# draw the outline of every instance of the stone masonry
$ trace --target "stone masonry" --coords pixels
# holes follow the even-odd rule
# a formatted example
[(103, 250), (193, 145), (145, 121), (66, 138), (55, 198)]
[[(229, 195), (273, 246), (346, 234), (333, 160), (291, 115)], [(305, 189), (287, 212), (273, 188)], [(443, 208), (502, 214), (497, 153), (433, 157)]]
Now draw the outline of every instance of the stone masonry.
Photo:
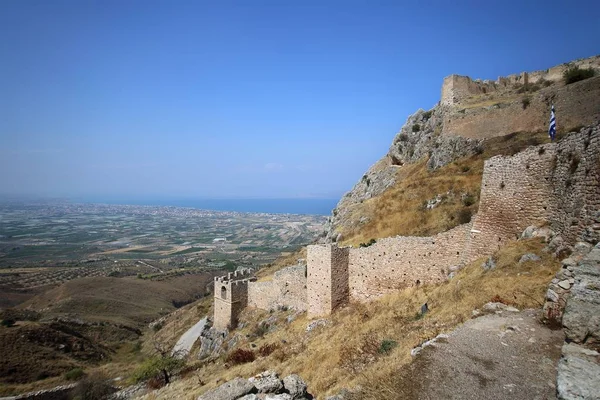
[(308, 246), (307, 259), (307, 285), (308, 313), (311, 316), (327, 315), (337, 308), (348, 303), (349, 299), (349, 272), (348, 268), (349, 248), (338, 248), (337, 246), (325, 245), (316, 245), (312, 246)]
[(251, 270), (238, 271), (215, 279), (215, 303), (214, 326), (219, 329), (225, 329), (236, 324), (240, 312), (247, 306), (269, 310), (282, 306), (308, 311), (310, 317), (326, 315), (352, 301), (368, 301), (390, 292), (417, 285), (443, 282), (451, 272), (478, 258), (489, 255), (509, 241), (518, 239), (525, 228), (547, 224), (569, 247), (580, 241), (593, 245), (600, 241), (600, 123), (569, 135), (560, 142), (531, 147), (513, 156), (497, 156), (485, 161), (478, 213), (471, 222), (431, 237), (397, 237), (380, 239), (377, 243), (365, 248), (340, 248), (335, 245), (314, 245), (308, 247), (307, 266), (300, 265), (286, 268), (277, 272), (270, 281), (256, 282)]
[(215, 277), (214, 285), (214, 321), (213, 325), (216, 329), (223, 330), (236, 326), (240, 312), (248, 306), (248, 283), (254, 280), (252, 269), (245, 269), (229, 273), (225, 276), (219, 277)]

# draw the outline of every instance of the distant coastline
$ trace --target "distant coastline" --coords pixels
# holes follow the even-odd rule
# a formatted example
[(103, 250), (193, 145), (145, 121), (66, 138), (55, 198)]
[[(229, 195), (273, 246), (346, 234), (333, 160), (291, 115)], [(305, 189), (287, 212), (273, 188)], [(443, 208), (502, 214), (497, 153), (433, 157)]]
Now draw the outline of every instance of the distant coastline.
[(208, 210), (219, 211), (228, 211), (258, 213), (289, 214), (324, 215), (329, 215), (337, 203), (338, 199), (316, 199), (312, 198), (306, 199), (196, 199), (153, 199), (119, 198), (99, 198), (77, 198), (72, 200), (77, 202), (128, 205), (163, 206), (186, 207)]

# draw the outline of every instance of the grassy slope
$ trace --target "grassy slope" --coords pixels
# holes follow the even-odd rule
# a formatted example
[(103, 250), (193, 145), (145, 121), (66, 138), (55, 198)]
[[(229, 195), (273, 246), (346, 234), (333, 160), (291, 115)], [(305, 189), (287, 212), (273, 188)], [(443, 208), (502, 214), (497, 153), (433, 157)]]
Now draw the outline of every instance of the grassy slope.
[[(439, 285), (414, 288), (386, 296), (367, 304), (353, 304), (330, 316), (331, 325), (317, 329), (309, 334), (305, 332), (308, 321), (304, 313), (288, 325), (284, 319), (291, 311), (273, 314), (257, 310), (248, 310), (243, 317), (246, 323), (243, 329), (231, 333), (240, 339), (239, 347), (249, 349), (252, 340), (258, 349), (265, 344), (275, 343), (280, 348), (267, 357), (260, 357), (254, 362), (237, 366), (226, 366), (223, 358), (203, 366), (191, 377), (172, 383), (169, 389), (153, 395), (158, 399), (177, 398), (190, 399), (224, 381), (237, 376), (247, 377), (271, 368), (281, 374), (298, 373), (308, 382), (311, 393), (318, 396), (335, 393), (343, 388), (352, 388), (361, 385), (370, 387), (370, 394), (364, 394), (362, 398), (384, 399), (393, 393), (397, 369), (410, 361), (410, 349), (424, 341), (449, 330), (471, 317), (472, 310), (498, 297), (520, 308), (540, 307), (548, 284), (559, 267), (559, 263), (549, 255), (541, 251), (545, 244), (538, 239), (510, 243), (496, 254), (497, 268), (486, 272), (481, 268), (482, 258), (465, 267), (450, 281)], [(274, 315), (278, 318), (278, 329), (261, 337), (253, 335), (259, 322)], [(377, 350), (384, 339), (394, 340), (398, 346), (387, 355), (379, 354)], [(534, 252), (542, 257), (541, 261), (518, 264), (519, 257), (528, 252)], [(430, 312), (423, 318), (417, 318), (416, 313), (424, 302), (429, 304)], [(201, 387), (199, 381), (207, 382)]]
[[(460, 159), (435, 171), (428, 171), (425, 160), (398, 168), (396, 184), (380, 195), (352, 207), (352, 220), (357, 220), (361, 217), (368, 217), (370, 221), (363, 226), (354, 225), (344, 228), (338, 228), (344, 239), (341, 244), (355, 246), (373, 239), (399, 235), (408, 236), (428, 236), (445, 231), (468, 221), (470, 215), (477, 211), (484, 160), (496, 155), (512, 155), (529, 146), (548, 142), (547, 134), (541, 133), (517, 133), (486, 140), (483, 145), (484, 150), (482, 154)], [(427, 200), (434, 199), (437, 195), (444, 195), (444, 200), (435, 208), (428, 210), (423, 206)], [(463, 198), (467, 195), (471, 197), (473, 204)]]
[(43, 310), (46, 316), (74, 315), (88, 321), (103, 321), (132, 326), (141, 327), (155, 319), (175, 309), (174, 303), (192, 302), (196, 296), (204, 294), (206, 285), (212, 281), (212, 273), (181, 276), (161, 281), (154, 281), (130, 277), (126, 278), (99, 277), (78, 279), (67, 282), (56, 288), (37, 296), (23, 304), (19, 307)]

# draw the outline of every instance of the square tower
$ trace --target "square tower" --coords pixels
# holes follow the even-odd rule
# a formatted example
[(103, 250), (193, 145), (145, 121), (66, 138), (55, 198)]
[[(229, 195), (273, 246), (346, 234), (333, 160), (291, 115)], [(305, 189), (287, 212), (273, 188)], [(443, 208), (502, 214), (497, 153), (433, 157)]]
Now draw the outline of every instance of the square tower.
[(216, 329), (225, 330), (236, 326), (238, 321), (239, 314), (248, 305), (248, 282), (256, 279), (252, 275), (254, 270), (248, 269), (233, 272), (221, 277), (215, 277), (214, 286), (214, 321), (213, 325)]
[(308, 246), (307, 257), (307, 289), (308, 311), (309, 317), (328, 315), (337, 308), (346, 304), (349, 302), (349, 248), (340, 248), (335, 245), (313, 245)]

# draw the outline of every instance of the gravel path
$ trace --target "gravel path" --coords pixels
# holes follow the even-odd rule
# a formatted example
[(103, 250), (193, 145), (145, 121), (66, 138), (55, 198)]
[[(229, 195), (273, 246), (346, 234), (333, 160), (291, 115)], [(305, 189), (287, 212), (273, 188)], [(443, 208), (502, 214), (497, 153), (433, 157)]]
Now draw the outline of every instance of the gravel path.
[(204, 317), (193, 326), (181, 336), (175, 345), (172, 351), (172, 355), (174, 355), (180, 358), (186, 357), (195, 342), (200, 336), (204, 328), (207, 321), (207, 317)]
[(560, 330), (553, 331), (538, 323), (539, 312), (534, 309), (515, 313), (505, 311), (500, 314), (493, 314), (470, 320), (450, 334), (447, 339), (440, 339), (434, 346), (426, 347), (415, 359), (408, 368), (399, 371), (401, 380), (399, 398), (430, 400), (447, 399), (482, 399), (513, 400), (556, 399), (556, 370), (565, 334)]

